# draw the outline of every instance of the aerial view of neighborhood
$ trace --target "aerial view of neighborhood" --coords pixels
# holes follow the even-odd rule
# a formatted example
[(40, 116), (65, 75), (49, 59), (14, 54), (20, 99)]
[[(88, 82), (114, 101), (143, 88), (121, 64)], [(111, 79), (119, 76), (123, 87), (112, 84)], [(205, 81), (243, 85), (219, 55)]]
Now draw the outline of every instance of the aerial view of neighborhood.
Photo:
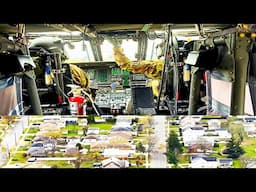
[(170, 168), (256, 168), (256, 117), (252, 116), (149, 116), (76, 116), (58, 116), (50, 115), (48, 116), (1, 116), (0, 121), (0, 168)]

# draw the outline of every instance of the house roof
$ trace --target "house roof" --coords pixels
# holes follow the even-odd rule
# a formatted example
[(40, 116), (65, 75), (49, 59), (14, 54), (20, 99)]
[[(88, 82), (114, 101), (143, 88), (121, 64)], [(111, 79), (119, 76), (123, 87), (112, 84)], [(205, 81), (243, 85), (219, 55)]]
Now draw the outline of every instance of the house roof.
[(89, 127), (88, 130), (99, 130), (99, 128), (97, 127)]
[(133, 128), (129, 127), (118, 127), (112, 126), (114, 127), (110, 130), (113, 131), (134, 131)]
[(204, 159), (204, 160), (209, 162), (212, 161), (216, 161), (217, 160), (216, 157), (200, 156), (191, 156), (191, 160), (199, 159), (200, 158)]
[(93, 135), (89, 135), (85, 137), (83, 138), (85, 139), (97, 139), (97, 137)]
[(216, 157), (202, 157), (204, 160), (209, 161), (216, 161)]
[(111, 168), (113, 167), (109, 165), (113, 164), (112, 165), (114, 164), (116, 167), (122, 168), (125, 168), (129, 166), (129, 162), (126, 160), (121, 160), (115, 157), (111, 157), (102, 161), (102, 167), (105, 168), (109, 167)]
[(202, 127), (191, 127), (191, 130), (204, 130), (204, 128)]
[(233, 161), (233, 159), (231, 158), (226, 158), (222, 159), (219, 159), (219, 162), (222, 163), (229, 163)]

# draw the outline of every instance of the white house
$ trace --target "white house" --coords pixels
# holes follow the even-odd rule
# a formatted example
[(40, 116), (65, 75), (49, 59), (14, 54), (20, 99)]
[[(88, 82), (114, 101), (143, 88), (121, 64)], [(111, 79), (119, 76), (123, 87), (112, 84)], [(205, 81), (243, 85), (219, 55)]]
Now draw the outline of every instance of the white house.
[(106, 148), (105, 150), (104, 148), (103, 155), (105, 157), (113, 157), (126, 158), (132, 156), (135, 152), (135, 150), (122, 150), (115, 148)]
[(211, 130), (220, 129), (221, 127), (221, 121), (217, 119), (212, 119), (208, 120), (208, 129)]
[(233, 159), (231, 158), (221, 158), (223, 159), (218, 159), (219, 163), (218, 167), (221, 168), (232, 168), (233, 166)]
[(219, 128), (221, 129), (216, 129), (215, 132), (218, 133), (218, 138), (217, 136), (216, 140), (220, 139), (218, 140), (226, 140), (231, 139), (232, 136), (230, 132), (229, 133), (227, 129), (223, 129)]
[(121, 160), (115, 157), (111, 157), (102, 161), (102, 168), (125, 168), (129, 167), (129, 162), (126, 160)]
[(82, 144), (87, 145), (89, 145), (96, 142), (97, 140), (97, 136), (93, 135), (89, 135), (87, 136), (82, 140)]
[(98, 135), (100, 133), (100, 129), (97, 127), (90, 127), (89, 129), (88, 127), (87, 134), (88, 135), (93, 134), (94, 135)]
[(191, 163), (189, 164), (189, 168), (217, 168), (218, 166), (218, 162), (216, 158), (217, 157), (213, 157), (199, 156), (192, 156), (191, 159)]
[(254, 122), (250, 122), (248, 123), (243, 123), (244, 129), (248, 136), (249, 137), (256, 137), (256, 130), (255, 123)]
[(199, 122), (201, 120), (202, 116), (185, 116), (184, 118), (180, 120), (180, 127), (191, 126), (195, 126), (197, 122)]

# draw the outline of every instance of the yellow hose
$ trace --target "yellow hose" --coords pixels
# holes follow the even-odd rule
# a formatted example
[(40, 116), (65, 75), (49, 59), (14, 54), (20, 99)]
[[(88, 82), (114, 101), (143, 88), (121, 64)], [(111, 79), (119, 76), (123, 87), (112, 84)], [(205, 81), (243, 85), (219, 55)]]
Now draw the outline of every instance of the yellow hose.
[(139, 74), (144, 74), (148, 77), (154, 79), (161, 79), (161, 76), (163, 68), (163, 61), (161, 60), (153, 60), (155, 61), (149, 60), (138, 61), (136, 62), (130, 61), (130, 59), (129, 58), (125, 56), (123, 49), (120, 47), (115, 47), (113, 48), (115, 61), (119, 66), (119, 67), (125, 70), (131, 71), (132, 73)]

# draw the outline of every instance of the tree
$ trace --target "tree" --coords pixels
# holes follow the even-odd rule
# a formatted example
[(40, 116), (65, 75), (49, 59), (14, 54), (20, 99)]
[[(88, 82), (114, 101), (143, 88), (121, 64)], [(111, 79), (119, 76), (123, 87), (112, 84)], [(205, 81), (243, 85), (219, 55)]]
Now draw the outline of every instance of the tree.
[(244, 132), (244, 127), (242, 123), (243, 122), (239, 122), (233, 123), (233, 122), (229, 124), (229, 129), (231, 133), (234, 138), (235, 139), (241, 141), (239, 142), (243, 142), (244, 138), (246, 135), (245, 130)]
[(176, 155), (181, 153), (182, 151), (182, 145), (179, 140), (178, 137), (178, 135), (173, 131), (171, 131), (168, 138), (167, 143), (168, 141), (168, 147), (167, 151), (169, 152), (173, 152)]
[(90, 126), (86, 125), (84, 126), (83, 127), (83, 135), (86, 135), (87, 132), (89, 127)]
[(95, 116), (93, 115), (88, 115), (87, 118), (88, 123), (95, 123)]
[(81, 143), (77, 143), (76, 146), (79, 151), (84, 148), (82, 146)]
[(166, 155), (167, 155), (168, 163), (174, 164), (175, 168), (177, 166), (178, 162), (178, 160), (175, 153), (173, 152), (167, 152)]
[(136, 150), (140, 152), (145, 153), (146, 149), (145, 148), (141, 142), (139, 142), (136, 146)]
[(14, 122), (16, 118), (16, 116), (2, 116), (2, 122), (3, 124), (7, 124), (8, 128), (8, 129), (12, 127), (11, 126)]
[(234, 140), (236, 139), (232, 136), (231, 140), (227, 143), (226, 147), (227, 147), (225, 151), (226, 151), (227, 154), (228, 152), (228, 157), (233, 158), (237, 158), (244, 153), (243, 149), (240, 146), (240, 140), (236, 141), (238, 140)]

